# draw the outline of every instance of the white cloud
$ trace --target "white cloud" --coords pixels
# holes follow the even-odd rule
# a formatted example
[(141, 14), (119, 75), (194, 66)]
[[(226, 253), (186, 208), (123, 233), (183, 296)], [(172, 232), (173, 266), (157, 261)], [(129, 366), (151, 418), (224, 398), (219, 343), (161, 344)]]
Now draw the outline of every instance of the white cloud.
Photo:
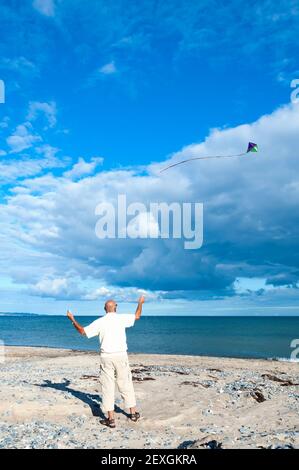
[(64, 177), (72, 179), (75, 180), (87, 175), (91, 174), (95, 171), (96, 167), (102, 164), (103, 162), (103, 158), (101, 157), (93, 157), (90, 162), (85, 161), (83, 158), (79, 158), (78, 162), (73, 165), (72, 169), (64, 173)]
[(57, 120), (56, 116), (57, 112), (56, 103), (52, 101), (53, 102), (46, 103), (48, 102), (30, 102), (29, 104), (29, 108), (27, 116), (27, 120), (31, 122), (36, 120), (40, 115), (44, 115), (47, 120), (50, 128), (55, 127)]
[[(265, 285), (265, 278), (273, 285), (283, 282), (287, 285), (296, 285), (299, 269), (298, 247), (299, 231), (298, 207), (299, 203), (299, 161), (296, 156), (299, 143), (299, 106), (289, 105), (281, 108), (253, 123), (223, 130), (213, 130), (204, 142), (187, 147), (173, 155), (170, 161), (177, 161), (187, 157), (225, 153), (239, 153), (251, 139), (259, 144), (260, 152), (237, 159), (208, 160), (182, 165), (159, 175), (159, 170), (170, 162), (152, 164), (147, 168), (148, 174), (139, 174), (133, 170), (102, 171), (74, 182), (72, 173), (57, 177), (48, 174), (21, 181), (5, 202), (0, 205), (1, 242), (0, 247), (0, 268), (15, 279), (19, 277), (20, 266), (26, 270), (28, 286), (32, 285), (32, 277), (37, 284), (41, 279), (65, 279), (68, 270), (67, 280), (76, 279), (83, 299), (93, 299), (113, 293), (113, 289), (123, 289), (123, 299), (129, 292), (125, 289), (144, 289), (159, 297), (178, 298), (212, 298), (236, 294), (236, 279), (261, 279), (261, 286)], [(184, 202), (195, 201), (204, 203), (204, 244), (200, 250), (183, 250), (183, 240), (115, 239), (98, 239), (95, 234), (95, 208), (100, 201), (116, 204), (117, 194), (126, 194), (128, 203), (141, 202), (146, 205), (150, 202)], [(101, 279), (100, 287), (82, 288), (86, 281), (96, 283)], [(14, 262), (7, 263), (7, 251), (14, 252)], [(67, 296), (65, 285), (60, 282), (62, 295)], [(267, 290), (267, 302), (275, 289)], [(246, 290), (246, 281), (242, 282), (242, 291)], [(284, 272), (283, 279), (277, 276)], [(85, 170), (85, 162), (80, 163)]]
[(18, 56), (20, 57), (10, 58), (2, 58), (0, 61), (0, 68), (13, 71), (25, 76), (28, 75), (37, 75), (38, 73), (38, 69), (36, 65), (25, 57), (23, 56)]
[(114, 75), (117, 73), (117, 69), (115, 65), (114, 61), (112, 61), (93, 71), (88, 78), (85, 85), (88, 86), (92, 86), (96, 83), (101, 79), (105, 78), (105, 76), (109, 76)]
[[(12, 183), (24, 178), (32, 177), (40, 174), (44, 171), (54, 168), (62, 168), (68, 164), (68, 159), (62, 157), (58, 158), (56, 154), (59, 150), (46, 144), (35, 148), (35, 152), (42, 157), (36, 158), (32, 158), (28, 156), (23, 156), (16, 159), (11, 158), (0, 160), (0, 184)], [(21, 192), (28, 192), (28, 189), (23, 187)], [(29, 184), (30, 179), (25, 181)], [(11, 191), (15, 191), (13, 187)], [(43, 178), (50, 178), (48, 176)]]
[(152, 213), (148, 212), (142, 212), (132, 219), (129, 224), (127, 228), (127, 232), (129, 236), (133, 237), (137, 235), (142, 238), (153, 237), (153, 238), (158, 237), (160, 232), (158, 223)]
[(33, 128), (29, 121), (22, 124), (18, 125), (13, 134), (6, 139), (6, 141), (11, 150), (9, 151), (12, 153), (18, 153), (22, 151), (31, 147), (35, 143), (42, 140), (40, 136), (33, 133)]
[(78, 279), (72, 279), (68, 277), (53, 278), (46, 277), (29, 286), (29, 294), (41, 297), (65, 299), (71, 299), (92, 301), (97, 300), (104, 300), (108, 298), (114, 298), (119, 301), (128, 302), (135, 302), (142, 295), (146, 296), (147, 301), (153, 301), (158, 299), (164, 292), (153, 292), (142, 289), (134, 288), (121, 288), (110, 286), (101, 286), (93, 289), (87, 285), (85, 287), (83, 282), (81, 282), (81, 287), (78, 286)]
[(33, 3), (33, 7), (40, 13), (46, 16), (53, 17), (55, 14), (55, 5), (54, 0), (34, 0)]
[[(45, 103), (47, 102), (30, 102), (28, 111), (25, 122), (17, 126), (13, 133), (6, 138), (6, 142), (10, 149), (10, 153), (19, 153), (30, 148), (35, 144), (43, 140), (41, 136), (35, 132), (32, 123), (37, 120), (40, 115), (45, 116), (47, 123), (51, 128), (55, 126), (57, 121), (56, 116), (57, 111), (55, 102)], [(4, 118), (0, 125), (5, 130), (8, 126), (9, 118)], [(41, 147), (37, 148), (37, 153), (41, 153), (47, 149), (51, 149), (49, 145), (44, 145)], [(45, 126), (43, 130), (47, 130), (48, 126)]]
[(121, 288), (110, 286), (102, 286), (97, 288), (86, 294), (83, 298), (85, 300), (95, 300), (111, 298), (117, 299), (118, 301), (129, 302), (134, 302), (142, 295), (146, 296), (147, 301), (151, 301), (158, 300), (160, 296), (162, 296), (164, 292), (152, 292), (147, 290), (135, 288)]
[(100, 69), (99, 67), (99, 72), (102, 74), (106, 75), (110, 75), (116, 73), (117, 69), (116, 68), (114, 61), (113, 61), (103, 65)]
[(78, 298), (82, 295), (82, 291), (72, 280), (65, 278), (57, 278), (53, 279), (44, 279), (38, 282), (34, 285), (29, 288), (29, 294), (36, 295), (42, 297), (52, 298), (69, 299), (74, 299)]

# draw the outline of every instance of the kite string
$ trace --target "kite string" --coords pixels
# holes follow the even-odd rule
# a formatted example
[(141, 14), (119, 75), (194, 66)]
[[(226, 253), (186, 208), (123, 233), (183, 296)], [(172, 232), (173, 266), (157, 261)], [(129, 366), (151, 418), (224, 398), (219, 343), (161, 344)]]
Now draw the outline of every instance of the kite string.
[(160, 169), (160, 173), (167, 170), (168, 169), (179, 165), (190, 161), (201, 160), (205, 159), (220, 158), (233, 158), (242, 156), (247, 154), (247, 152), (243, 152), (243, 153), (235, 155), (222, 155), (214, 156), (196, 157), (187, 159), (173, 164), (161, 170)]

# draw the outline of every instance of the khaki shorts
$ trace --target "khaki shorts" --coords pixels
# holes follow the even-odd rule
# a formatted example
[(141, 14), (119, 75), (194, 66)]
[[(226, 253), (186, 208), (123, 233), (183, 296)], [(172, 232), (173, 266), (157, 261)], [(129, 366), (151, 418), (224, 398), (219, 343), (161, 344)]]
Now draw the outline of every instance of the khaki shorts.
[(124, 402), (124, 408), (130, 408), (135, 407), (136, 403), (135, 395), (129, 363), (127, 355), (115, 355), (107, 357), (101, 357), (100, 376), (100, 382), (102, 389), (102, 409), (104, 412), (113, 411), (115, 403), (115, 382), (117, 385), (121, 396)]

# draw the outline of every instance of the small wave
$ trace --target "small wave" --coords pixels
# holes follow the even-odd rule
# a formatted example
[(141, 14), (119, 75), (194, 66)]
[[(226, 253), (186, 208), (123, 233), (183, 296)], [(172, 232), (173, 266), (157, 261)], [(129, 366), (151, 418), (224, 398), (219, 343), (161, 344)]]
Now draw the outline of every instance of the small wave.
[(299, 358), (282, 357), (273, 357), (266, 359), (270, 361), (289, 362), (292, 363), (297, 363), (299, 362)]

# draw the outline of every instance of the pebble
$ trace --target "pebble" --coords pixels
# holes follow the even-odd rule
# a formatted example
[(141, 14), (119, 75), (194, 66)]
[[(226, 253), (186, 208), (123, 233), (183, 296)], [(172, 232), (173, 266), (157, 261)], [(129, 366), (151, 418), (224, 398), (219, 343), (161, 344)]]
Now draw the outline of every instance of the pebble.
[[(207, 445), (214, 439), (224, 447), (233, 445), (262, 446), (266, 448), (295, 448), (294, 440), (299, 438), (299, 430), (284, 430), (282, 417), (278, 429), (266, 430), (260, 433), (247, 426), (236, 426), (234, 438), (228, 435), (231, 427), (221, 429), (213, 424), (214, 417), (219, 418), (220, 414), (212, 409), (214, 404), (212, 399), (207, 402), (197, 399), (193, 404), (198, 407), (198, 427), (186, 422), (184, 426), (180, 426), (180, 435), (176, 435), (176, 426), (171, 425), (161, 434), (157, 430), (145, 431), (140, 425), (139, 430), (127, 428), (123, 416), (119, 417), (121, 424), (113, 433), (109, 429), (99, 425), (98, 418), (91, 416), (89, 404), (83, 404), (68, 391), (56, 389), (52, 399), (48, 390), (54, 390), (45, 386), (41, 387), (44, 370), (29, 362), (13, 363), (1, 369), (1, 384), (13, 387), (17, 386), (20, 392), (11, 394), (17, 404), (23, 405), (23, 391), (27, 401), (37, 401), (47, 408), (56, 404), (57, 398), (80, 403), (84, 414), (79, 415), (74, 413), (66, 418), (65, 424), (59, 425), (44, 419), (35, 419), (29, 422), (10, 424), (11, 410), (6, 410), (2, 415), (2, 422), (0, 422), (0, 448), (63, 448), (67, 447), (84, 448), (113, 448), (116, 439), (121, 436), (125, 443), (121, 448), (127, 448), (138, 439), (138, 443), (148, 448), (174, 448), (181, 445), (189, 445), (197, 440), (196, 432), (213, 436), (208, 440)], [(294, 388), (282, 387), (280, 383), (262, 378), (258, 372), (246, 370), (240, 372), (240, 376), (236, 379), (229, 369), (224, 371), (216, 370), (211, 371), (207, 368), (175, 366), (143, 366), (136, 364), (131, 366), (140, 370), (137, 375), (141, 377), (176, 377), (181, 383), (185, 380), (194, 381), (207, 387), (218, 401), (227, 400), (228, 412), (235, 411), (242, 400), (248, 400), (248, 406), (260, 407), (264, 405), (258, 403), (250, 397), (250, 392), (255, 388), (260, 388), (265, 396), (266, 400), (273, 400), (278, 393), (284, 393), (288, 400), (288, 409), (298, 413), (298, 403), (299, 397)], [(63, 367), (63, 377), (61, 371), (47, 370), (47, 379), (53, 383), (67, 383), (67, 377), (72, 377), (69, 387), (78, 390), (82, 389), (82, 370), (78, 370), (77, 375), (72, 367)], [(100, 404), (96, 391), (90, 393), (90, 399)], [(97, 370), (91, 367), (86, 373), (97, 376)], [(28, 397), (28, 391), (32, 390), (32, 385), (37, 392)], [(141, 381), (139, 387), (146, 387), (146, 381)], [(206, 419), (208, 426), (202, 426), (206, 423), (202, 415), (210, 417)], [(229, 395), (221, 398), (217, 394), (225, 394)], [(208, 375), (216, 377), (215, 379), (207, 379)], [(200, 398), (201, 385), (197, 389)], [(121, 406), (121, 400), (117, 399), (117, 404)]]

